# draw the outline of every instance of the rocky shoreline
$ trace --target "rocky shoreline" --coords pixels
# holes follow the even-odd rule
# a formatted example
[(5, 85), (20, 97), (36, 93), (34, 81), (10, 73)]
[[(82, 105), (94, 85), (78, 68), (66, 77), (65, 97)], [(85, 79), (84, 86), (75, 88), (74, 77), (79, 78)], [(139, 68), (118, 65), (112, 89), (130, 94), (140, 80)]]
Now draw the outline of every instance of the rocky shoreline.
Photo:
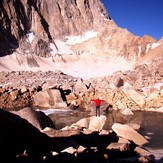
[[(138, 133), (137, 126), (136, 128), (123, 124), (114, 124), (110, 130), (104, 130), (103, 126), (105, 123), (105, 116), (95, 117), (89, 117), (81, 120), (70, 126), (66, 126), (62, 129), (57, 130), (52, 122), (44, 113), (33, 110), (32, 107), (46, 108), (71, 109), (81, 109), (85, 111), (95, 110), (90, 101), (93, 98), (99, 97), (108, 101), (103, 107), (107, 108), (108, 104), (111, 104), (115, 110), (119, 109), (125, 112), (131, 110), (148, 110), (152, 108), (156, 111), (161, 108), (163, 99), (162, 72), (156, 68), (152, 70), (154, 77), (151, 72), (149, 73), (143, 73), (150, 69), (144, 65), (137, 67), (135, 70), (126, 72), (119, 71), (110, 76), (98, 78), (93, 78), (89, 80), (85, 80), (67, 75), (60, 71), (52, 72), (53, 71), (45, 72), (14, 72), (0, 72), (1, 79), (0, 94), (0, 112), (1, 120), (0, 124), (1, 130), (1, 146), (3, 150), (1, 152), (2, 156), (1, 159), (3, 160), (19, 162), (30, 162), (34, 161), (41, 162), (82, 162), (86, 161), (93, 162), (141, 162), (156, 162), (155, 157), (151, 152), (143, 148), (142, 145), (148, 141)], [(8, 125), (3, 126), (4, 123)], [(132, 133), (131, 138), (129, 135)]]
[[(27, 107), (18, 112), (10, 112), (0, 109), (0, 114), (1, 118), (0, 125), (1, 132), (0, 136), (2, 141), (1, 142), (1, 160), (7, 162), (5, 161), (16, 162), (38, 162), (42, 163), (61, 162), (81, 162), (88, 161), (93, 163), (95, 162), (99, 163), (114, 162), (114, 163), (125, 162), (153, 163), (156, 162), (154, 155), (149, 151), (143, 148), (142, 145), (148, 143), (148, 142), (143, 136), (138, 133), (139, 128), (136, 125), (136, 129), (133, 124), (132, 127), (128, 125), (116, 123), (113, 124), (110, 130), (104, 130), (103, 128), (106, 122), (106, 118), (103, 114), (99, 117), (92, 116), (87, 118), (84, 118), (73, 124), (69, 126), (65, 126), (64, 128), (57, 130), (50, 120), (43, 113), (39, 111), (35, 111), (31, 108)], [(3, 124), (7, 124), (4, 126)]]
[[(1, 120), (0, 124), (1, 130), (1, 147), (2, 160), (21, 162), (30, 162), (34, 161), (39, 162), (82, 162), (86, 161), (93, 162), (149, 162), (156, 162), (154, 155), (141, 146), (148, 141), (139, 134), (137, 129), (124, 124), (114, 124), (110, 130), (104, 130), (103, 125), (105, 122), (105, 116), (95, 117), (89, 117), (73, 124), (62, 129), (57, 130), (49, 118), (42, 112), (38, 112), (31, 108), (35, 107), (47, 109), (49, 108), (66, 109), (80, 109), (83, 111), (91, 111), (95, 109), (90, 100), (99, 97), (107, 101), (103, 107), (105, 110), (110, 103), (114, 110), (121, 110), (127, 114), (135, 110), (148, 110), (152, 109), (158, 111), (163, 105), (163, 75), (160, 66), (161, 64), (151, 64), (151, 66), (143, 65), (137, 67), (131, 71), (123, 72), (119, 71), (109, 76), (94, 78), (87, 80), (67, 75), (60, 71), (52, 72), (53, 71), (43, 72), (40, 71), (36, 72), (24, 71), (0, 72), (0, 112)], [(132, 136), (128, 138), (128, 134), (132, 132)], [(124, 128), (122, 132), (120, 128)]]
[(163, 75), (160, 66), (150, 67), (144, 64), (131, 71), (123, 72), (119, 71), (110, 76), (94, 78), (87, 80), (67, 75), (60, 71), (36, 72), (23, 71), (19, 72), (14, 71), (10, 72), (0, 72), (0, 112), (1, 120), (0, 124), (1, 130), (1, 146), (3, 150), (0, 151), (2, 155), (1, 160), (20, 162), (51, 162), (82, 162), (86, 161), (93, 162), (141, 162), (156, 162), (155, 157), (151, 152), (143, 148), (142, 145), (149, 142), (145, 138), (138, 133), (138, 129), (125, 124), (114, 124), (110, 130), (104, 130), (103, 127), (106, 118), (105, 116), (95, 117), (94, 116), (83, 119), (70, 126), (65, 126), (64, 128), (57, 130), (51, 120), (44, 113), (31, 109), (35, 107), (47, 109), (49, 108), (66, 109), (80, 109), (84, 111), (91, 111), (95, 109), (90, 101), (94, 98), (99, 97), (107, 101), (103, 107), (105, 110), (110, 103), (115, 110), (120, 110), (128, 113), (133, 110), (150, 110), (152, 107), (156, 112), (162, 107), (163, 99)]

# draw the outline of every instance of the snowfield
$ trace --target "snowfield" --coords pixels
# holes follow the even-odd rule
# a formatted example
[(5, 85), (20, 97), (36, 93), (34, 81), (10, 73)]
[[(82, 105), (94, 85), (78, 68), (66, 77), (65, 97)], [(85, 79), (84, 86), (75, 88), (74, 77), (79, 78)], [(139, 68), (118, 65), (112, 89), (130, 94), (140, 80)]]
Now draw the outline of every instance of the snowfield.
[[(22, 54), (19, 49), (15, 51), (12, 55), (8, 55), (4, 57), (0, 57), (0, 71), (44, 71), (42, 72), (49, 71), (53, 71), (60, 70), (64, 73), (76, 77), (80, 77), (84, 79), (107, 76), (112, 74), (117, 71), (123, 71), (132, 70), (133, 67), (140, 64), (145, 63), (150, 60), (151, 60), (161, 54), (163, 49), (163, 43), (157, 43), (153, 44), (149, 52), (149, 46), (148, 44), (146, 53), (144, 57), (139, 59), (136, 63), (129, 61), (122, 57), (117, 55), (113, 56), (113, 54), (111, 55), (97, 56), (98, 52), (93, 54), (88, 52), (83, 52), (79, 55), (74, 53), (71, 47), (76, 45), (80, 47), (79, 43), (81, 44), (90, 39), (98, 37), (98, 33), (93, 31), (89, 31), (82, 35), (76, 36), (69, 36), (65, 42), (59, 40), (55, 40), (55, 44), (51, 43), (49, 45), (51, 52), (52, 56), (49, 58), (45, 58), (30, 54)], [(32, 42), (36, 36), (32, 32), (27, 35), (28, 42), (32, 44)], [(139, 48), (140, 52), (141, 50), (140, 46)], [(89, 49), (94, 48), (93, 46)], [(102, 50), (101, 53), (102, 55)]]
[[(23, 55), (14, 53), (14, 54), (0, 58), (0, 70), (3, 71), (32, 71), (36, 72), (37, 71), (44, 71), (42, 72), (49, 71), (53, 71), (60, 70), (64, 73), (75, 77), (80, 77), (84, 79), (88, 79), (90, 78), (106, 76), (110, 75), (115, 72), (120, 70), (123, 71), (128, 70), (132, 68), (132, 64), (127, 62), (125, 59), (119, 57), (113, 58), (102, 57), (90, 55), (77, 55), (65, 56), (49, 58), (44, 58), (36, 56), (28, 55)], [(34, 61), (35, 64), (32, 64), (32, 65), (27, 62), (28, 58), (29, 58)]]

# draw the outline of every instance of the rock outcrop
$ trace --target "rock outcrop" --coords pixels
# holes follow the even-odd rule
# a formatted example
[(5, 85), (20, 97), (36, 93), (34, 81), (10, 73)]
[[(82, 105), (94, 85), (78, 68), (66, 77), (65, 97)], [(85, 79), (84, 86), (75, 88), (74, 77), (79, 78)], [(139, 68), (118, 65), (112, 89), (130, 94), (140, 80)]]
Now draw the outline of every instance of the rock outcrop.
[(0, 115), (1, 119), (0, 124), (0, 142), (1, 148), (0, 150), (1, 154), (0, 158), (1, 162), (21, 162), (19, 163), (28, 162), (48, 162), (46, 163), (55, 162), (83, 162), (87, 161), (92, 162), (101, 162), (99, 163), (108, 162), (154, 162), (155, 160), (154, 155), (145, 149), (137, 145), (131, 141), (126, 139), (127, 140), (121, 138), (112, 131), (104, 131), (101, 127), (101, 122), (99, 122), (99, 118), (103, 119), (103, 123), (105, 123), (104, 117), (89, 117), (87, 121), (96, 121), (97, 126), (99, 126), (99, 132), (95, 126), (89, 130), (86, 125), (83, 129), (78, 121), (76, 124), (77, 129), (72, 126), (68, 127), (67, 130), (57, 130), (50, 128), (46, 128), (40, 131), (24, 119), (14, 114), (10, 113), (6, 111), (0, 110)]
[[(45, 1), (34, 1), (36, 0), (28, 1), (25, 0), (21, 1), (17, 0), (13, 1), (6, 1), (2, 0), (0, 4), (0, 12), (1, 22), (0, 26), (1, 32), (1, 39), (0, 41), (1, 45), (6, 45), (0, 48), (0, 52), (1, 56), (7, 54), (21, 45), (21, 49), (25, 48), (27, 50), (30, 45), (30, 38), (26, 43), (24, 42), (30, 33), (34, 33), (37, 37), (33, 43), (33, 47), (35, 48), (35, 53), (40, 54), (36, 52), (37, 51), (41, 51), (45, 52), (44, 57), (47, 53), (45, 50), (49, 42), (53, 42), (55, 38), (56, 39), (65, 38), (65, 36), (82, 34), (87, 31), (98, 28), (103, 24), (102, 19), (108, 19), (109, 16), (101, 2), (99, 0), (95, 1), (91, 0), (91, 1), (85, 0), (87, 1), (74, 0), (76, 1), (55, 1), (51, 0)], [(32, 50), (31, 46), (29, 50)]]
[(18, 111), (12, 111), (10, 112), (19, 116), (24, 119), (25, 119), (31, 124), (38, 129), (41, 130), (47, 127), (50, 127), (55, 129), (55, 126), (49, 117), (44, 113), (40, 111), (36, 111), (33, 109), (29, 107), (25, 107), (27, 108), (24, 108)]
[(138, 133), (132, 128), (127, 125), (115, 123), (114, 124), (112, 127), (113, 131), (119, 136), (124, 138), (135, 142), (135, 144), (142, 145), (146, 144), (147, 143), (149, 142), (142, 136)]
[[(37, 157), (42, 155), (43, 153), (48, 151), (51, 143), (56, 144), (55, 141), (51, 140), (48, 136), (42, 133), (25, 119), (21, 118), (17, 115), (5, 111), (0, 109), (0, 119), (1, 117), (0, 126), (0, 131), (1, 129), (0, 136), (0, 143), (1, 147), (0, 151), (1, 155), (0, 160), (2, 162), (14, 162), (18, 159), (17, 158), (16, 156), (25, 154), (28, 149), (28, 154)], [(37, 151), (34, 155), (33, 151)]]

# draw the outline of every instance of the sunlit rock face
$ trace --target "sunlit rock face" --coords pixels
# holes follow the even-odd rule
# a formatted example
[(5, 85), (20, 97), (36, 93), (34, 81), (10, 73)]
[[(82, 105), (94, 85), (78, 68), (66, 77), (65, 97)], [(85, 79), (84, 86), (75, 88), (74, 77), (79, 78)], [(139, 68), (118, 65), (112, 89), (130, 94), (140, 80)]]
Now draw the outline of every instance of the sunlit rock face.
[(0, 22), (1, 36), (2, 36), (0, 41), (6, 47), (0, 51), (1, 55), (5, 55), (9, 50), (7, 52), (6, 48), (16, 49), (20, 43), (20, 41), (24, 36), (32, 31), (38, 38), (48, 42), (58, 38), (63, 38), (69, 35), (79, 35), (84, 33), (85, 31), (90, 30), (97, 28), (103, 24), (103, 18), (108, 19), (109, 16), (101, 2), (99, 0), (93, 1), (94, 0), (89, 1), (77, 0), (72, 1), (68, 0), (65, 1), (61, 0), (57, 1), (49, 0), (44, 1), (30, 0), (32, 1), (24, 0), (21, 1), (17, 0), (13, 1), (9, 0), (10, 1), (1, 1), (0, 6), (0, 12), (1, 24)]
[(42, 57), (49, 57), (60, 54), (82, 54), (84, 53), (102, 56), (108, 56), (113, 58), (119, 56), (131, 61), (134, 61), (141, 56), (143, 56), (146, 52), (150, 50), (152, 45), (156, 40), (149, 36), (145, 36), (142, 38), (134, 35), (125, 29), (119, 28), (116, 24), (110, 17), (100, 0), (64, 0), (66, 1), (61, 0), (57, 1), (49, 0), (42, 1), (32, 0), (30, 1), (26, 0), (18, 1), (20, 0), (10, 1), (2, 1), (0, 4), (0, 15), (1, 21), (0, 25), (1, 33), (0, 42), (2, 46), (0, 49), (0, 56), (11, 54), (15, 49), (17, 53), (26, 54), (35, 54)]

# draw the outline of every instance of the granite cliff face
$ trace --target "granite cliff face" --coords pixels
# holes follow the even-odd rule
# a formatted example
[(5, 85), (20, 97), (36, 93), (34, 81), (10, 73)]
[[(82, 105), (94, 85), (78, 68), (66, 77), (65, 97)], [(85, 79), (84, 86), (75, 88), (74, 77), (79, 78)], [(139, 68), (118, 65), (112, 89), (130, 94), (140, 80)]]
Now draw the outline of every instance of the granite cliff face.
[(62, 0), (56, 1), (50, 0), (46, 1), (28, 0), (16, 0), (12, 1), (12, 0), (7, 1), (3, 0), (0, 4), (0, 18), (1, 39), (0, 41), (2, 46), (0, 53), (2, 55), (0, 56), (8, 54), (8, 51), (18, 48), (18, 46), (22, 45), (21, 41), (26, 37), (28, 33), (33, 32), (38, 38), (37, 44), (42, 45), (44, 41), (44, 43), (52, 42), (56, 39), (65, 38), (65, 36), (74, 35), (79, 35), (84, 33), (89, 30), (93, 30), (97, 28), (103, 24), (102, 19), (104, 18), (108, 20), (109, 16), (104, 7), (99, 0), (93, 1), (95, 0), (68, 0), (64, 1)]
[[(142, 38), (135, 36), (131, 33), (124, 29), (119, 28), (110, 17), (100, 0), (67, 0), (65, 1), (61, 0), (57, 1), (49, 0), (40, 1), (34, 0), (15, 0), (13, 1), (9, 0), (7, 1), (3, 0), (0, 5), (0, 30), (1, 28), (0, 36), (1, 34), (0, 41), (1, 45), (0, 52), (0, 56), (2, 56), (10, 54), (14, 51), (19, 49), (19, 52), (26, 54), (35, 54), (43, 57), (47, 57), (58, 54), (64, 54), (68, 52), (59, 50), (63, 48), (58, 41), (58, 40), (62, 41), (62, 44), (66, 44), (71, 54), (81, 54), (85, 53), (98, 55), (117, 56), (122, 56), (129, 60), (136, 60), (139, 56), (144, 55), (149, 48), (147, 48), (147, 45), (152, 45), (156, 40), (149, 36), (146, 36)], [(83, 38), (86, 33), (92, 31), (90, 32), (94, 32), (93, 36), (76, 43), (70, 43), (68, 37), (76, 36)]]

